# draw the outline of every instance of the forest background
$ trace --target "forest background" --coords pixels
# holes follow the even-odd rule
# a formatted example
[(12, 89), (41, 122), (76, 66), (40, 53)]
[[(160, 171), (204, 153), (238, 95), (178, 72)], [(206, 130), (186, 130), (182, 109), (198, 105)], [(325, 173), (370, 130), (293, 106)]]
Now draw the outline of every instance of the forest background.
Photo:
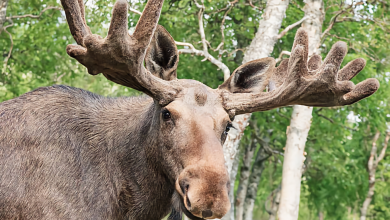
[[(305, 148), (306, 157), (302, 179), (299, 219), (358, 219), (369, 189), (369, 168), (368, 164), (373, 145), (378, 148), (378, 156), (383, 147), (387, 145), (385, 138), (389, 130), (390, 112), (389, 104), (390, 54), (390, 2), (386, 1), (349, 0), (341, 1), (330, 0), (324, 2), (324, 18), (319, 49), (323, 59), (334, 43), (340, 40), (347, 42), (349, 51), (342, 65), (360, 57), (365, 58), (367, 62), (365, 69), (352, 80), (355, 84), (367, 78), (377, 78), (382, 85), (376, 94), (350, 106), (331, 108), (314, 108), (312, 122)], [(85, 89), (101, 95), (115, 97), (120, 96), (141, 95), (136, 91), (110, 82), (101, 75), (91, 77), (84, 67), (66, 54), (66, 45), (75, 43), (70, 33), (59, 0), (0, 0), (0, 49), (2, 53), (2, 61), (0, 79), (0, 102), (17, 97), (36, 88), (56, 84), (63, 84)], [(245, 199), (252, 198), (254, 202), (253, 219), (274, 219), (279, 201), (286, 134), (291, 118), (292, 106), (264, 112), (253, 113), (250, 120), (250, 125), (246, 128), (237, 153), (238, 172), (235, 184), (235, 194), (242, 189), (243, 179), (248, 178), (246, 182), (248, 190)], [(210, 54), (229, 68), (231, 72), (243, 62), (245, 52), (257, 32), (267, 4), (266, 0), (238, 0), (230, 2), (225, 0), (199, 0), (204, 6), (203, 17), (204, 31)], [(202, 48), (198, 17), (199, 11), (198, 2), (190, 0), (166, 0), (159, 23), (169, 31), (176, 41), (189, 43), (198, 48)], [(224, 81), (224, 72), (219, 68), (201, 55), (181, 53), (178, 69), (178, 78), (195, 79), (215, 89)], [(376, 180), (374, 194), (367, 210), (367, 219), (390, 220), (390, 159), (388, 151), (379, 163), (375, 173)], [(276, 58), (288, 57), (296, 31), (305, 15), (304, 8), (307, 2), (290, 0), (279, 32), (284, 34), (277, 40), (270, 56)], [(93, 33), (105, 36), (107, 32), (114, 0), (85, 0), (87, 21)], [(129, 11), (129, 30), (133, 30), (139, 18), (137, 12)], [(142, 11), (146, 1), (128, 1), (132, 9)], [(182, 49), (192, 49), (187, 46), (177, 46)], [(293, 29), (286, 28), (297, 22)], [(248, 160), (248, 151), (253, 151), (251, 156)], [(236, 206), (241, 201), (235, 201)]]

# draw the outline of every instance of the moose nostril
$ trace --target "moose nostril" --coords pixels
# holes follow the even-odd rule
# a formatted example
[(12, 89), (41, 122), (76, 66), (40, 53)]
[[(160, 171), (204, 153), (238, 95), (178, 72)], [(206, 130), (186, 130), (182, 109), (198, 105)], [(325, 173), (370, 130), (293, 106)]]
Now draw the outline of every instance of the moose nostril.
[(189, 188), (189, 184), (184, 182), (183, 180), (180, 184), (180, 187), (183, 194), (186, 194), (188, 192)]
[(186, 184), (185, 187), (185, 191), (188, 192), (189, 186), (189, 184)]
[(204, 210), (206, 211), (202, 211), (202, 217), (204, 218), (211, 217), (213, 214), (211, 210)]

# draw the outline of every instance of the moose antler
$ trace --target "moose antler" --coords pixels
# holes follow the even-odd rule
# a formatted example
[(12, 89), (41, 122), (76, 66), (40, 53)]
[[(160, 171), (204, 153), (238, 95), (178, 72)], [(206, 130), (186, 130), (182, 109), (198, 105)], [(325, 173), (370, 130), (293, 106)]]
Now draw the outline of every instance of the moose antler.
[[(114, 82), (143, 92), (156, 99), (159, 103), (163, 105), (171, 102), (181, 88), (174, 80), (170, 81), (166, 81), (154, 75), (144, 68), (143, 63), (149, 45), (154, 35), (161, 10), (163, 4), (163, 0), (149, 0), (141, 17), (136, 27), (134, 34), (130, 36), (128, 33), (128, 4), (126, 0), (118, 0), (114, 6), (112, 19), (108, 34), (104, 39), (97, 35), (91, 33), (90, 28), (86, 25), (83, 0), (61, 0), (71, 32), (78, 45), (68, 45), (67, 49), (67, 53), (82, 64), (87, 67), (89, 73), (93, 75), (101, 73), (108, 79)], [(168, 68), (176, 68), (174, 61), (178, 61), (175, 57)], [(161, 27), (157, 27), (157, 31), (163, 34), (167, 31)], [(175, 70), (170, 70), (170, 72), (175, 72)]]
[[(261, 92), (236, 92), (228, 88), (233, 80), (237, 84), (239, 80), (240, 71), (235, 71), (229, 79), (219, 87), (224, 102), (224, 106), (231, 116), (246, 113), (260, 111), (264, 111), (283, 106), (298, 104), (309, 106), (325, 107), (349, 105), (371, 95), (379, 88), (379, 84), (378, 80), (371, 78), (360, 83), (355, 86), (350, 80), (365, 67), (365, 59), (357, 59), (347, 64), (343, 69), (339, 70), (340, 65), (347, 52), (347, 45), (343, 42), (338, 42), (334, 45), (321, 66), (321, 56), (313, 56), (308, 62), (308, 37), (306, 32), (302, 28), (297, 31), (290, 59), (282, 62), (277, 68), (273, 68), (275, 61), (271, 58), (267, 58), (256, 61), (258, 66), (260, 62), (263, 66), (268, 66), (264, 72), (260, 74), (262, 79), (257, 88)], [(271, 92), (263, 92), (267, 84)], [(239, 67), (240, 70), (249, 67), (254, 64), (250, 64), (243, 67)]]

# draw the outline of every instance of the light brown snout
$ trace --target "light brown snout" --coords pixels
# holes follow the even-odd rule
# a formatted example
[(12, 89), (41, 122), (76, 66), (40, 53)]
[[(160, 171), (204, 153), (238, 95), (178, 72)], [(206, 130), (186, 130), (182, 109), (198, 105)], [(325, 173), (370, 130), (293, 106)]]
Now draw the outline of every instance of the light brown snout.
[(183, 170), (176, 182), (176, 189), (182, 197), (186, 208), (191, 214), (197, 217), (207, 219), (222, 218), (227, 213), (231, 206), (228, 195), (230, 186), (228, 173), (225, 167), (208, 166), (201, 162), (199, 164), (190, 166)]

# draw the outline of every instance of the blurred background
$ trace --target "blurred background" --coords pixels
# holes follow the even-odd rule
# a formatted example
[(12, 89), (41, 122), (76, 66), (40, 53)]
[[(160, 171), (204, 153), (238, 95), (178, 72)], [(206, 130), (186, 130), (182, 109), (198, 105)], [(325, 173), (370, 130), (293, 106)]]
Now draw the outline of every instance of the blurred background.
[[(328, 0), (319, 2), (324, 6), (318, 8), (321, 23), (317, 51), (324, 58), (334, 43), (341, 40), (348, 44), (349, 50), (342, 66), (354, 59), (361, 57), (367, 61), (366, 67), (352, 81), (356, 84), (367, 78), (377, 78), (381, 84), (380, 89), (372, 96), (350, 106), (330, 108), (313, 108), (311, 124), (305, 148), (305, 160), (302, 172), (299, 219), (390, 219), (390, 150), (381, 151), (387, 146), (390, 116), (389, 100), (390, 58), (390, 2), (386, 0)], [(2, 53), (2, 61), (0, 79), (0, 102), (17, 97), (38, 87), (62, 84), (85, 89), (104, 96), (122, 96), (141, 95), (137, 91), (112, 83), (101, 75), (91, 77), (84, 67), (66, 54), (66, 45), (75, 43), (71, 35), (59, 0), (0, 0), (0, 49)], [(217, 88), (224, 80), (224, 72), (210, 60), (214, 59), (220, 62), (232, 72), (250, 55), (248, 49), (255, 38), (266, 30), (266, 23), (260, 23), (279, 12), (270, 10), (273, 0), (238, 0), (229, 2), (225, 0), (165, 0), (159, 23), (167, 29), (176, 41), (192, 44), (177, 44), (182, 51), (178, 68), (178, 78), (195, 79), (213, 88)], [(280, 199), (280, 190), (286, 140), (286, 131), (290, 123), (293, 106), (252, 114), (236, 152), (233, 166), (237, 171), (234, 196), (235, 212), (231, 213), (229, 219), (275, 219)], [(314, 17), (302, 20), (308, 13), (308, 6), (313, 0), (301, 1), (285, 0), (276, 37), (259, 43), (270, 45), (268, 55), (275, 58), (288, 58), (297, 28)], [(86, 19), (93, 33), (106, 36), (109, 25), (114, 0), (84, 0), (86, 7)], [(145, 5), (145, 0), (132, 1), (128, 3), (133, 10), (129, 10), (129, 32), (133, 30)], [(203, 51), (203, 43), (207, 43), (208, 55), (195, 54), (195, 49)], [(205, 40), (202, 44), (199, 17), (204, 27)], [(369, 182), (369, 172), (376, 180)], [(368, 166), (371, 154), (373, 165)], [(362, 204), (369, 199), (367, 207)]]

